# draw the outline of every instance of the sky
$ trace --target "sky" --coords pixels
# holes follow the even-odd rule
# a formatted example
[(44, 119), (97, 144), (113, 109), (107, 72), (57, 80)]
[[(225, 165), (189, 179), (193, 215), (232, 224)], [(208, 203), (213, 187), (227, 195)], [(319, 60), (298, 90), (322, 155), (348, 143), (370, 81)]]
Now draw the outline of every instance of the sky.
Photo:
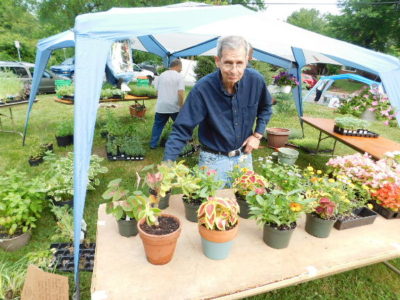
[[(318, 10), (322, 13), (340, 14), (340, 12), (336, 5), (337, 0), (264, 0), (267, 8), (265, 12), (266, 14), (271, 15), (279, 20), (285, 21), (286, 19), (292, 12), (300, 10), (302, 8), (311, 9), (313, 8)], [(275, 5), (271, 3), (280, 3)]]

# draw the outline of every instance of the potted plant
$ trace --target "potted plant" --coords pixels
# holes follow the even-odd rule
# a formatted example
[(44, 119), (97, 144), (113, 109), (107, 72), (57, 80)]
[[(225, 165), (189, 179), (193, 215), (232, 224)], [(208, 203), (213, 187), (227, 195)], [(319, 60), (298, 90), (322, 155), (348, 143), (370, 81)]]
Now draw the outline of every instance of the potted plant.
[(214, 196), (217, 190), (223, 186), (223, 182), (216, 179), (216, 171), (205, 167), (200, 167), (197, 165), (188, 172), (182, 172), (180, 177), (178, 175), (178, 185), (182, 190), (183, 195), (182, 199), (184, 204), (185, 210), (185, 215), (186, 219), (192, 222), (197, 222), (197, 212), (201, 204), (209, 198)]
[(310, 234), (316, 237), (320, 238), (324, 238), (328, 237), (333, 226), (336, 220), (336, 203), (332, 201), (328, 197), (323, 197), (318, 200), (318, 205), (314, 209), (314, 211), (306, 215), (306, 221), (305, 230)]
[(15, 101), (16, 99), (20, 94), (20, 93), (24, 91), (24, 86), (23, 81), (19, 78), (13, 72), (9, 71), (3, 71), (1, 72), (0, 73), (0, 100), (2, 100), (7, 103)]
[(29, 154), (29, 159), (28, 161), (31, 166), (36, 166), (43, 162), (43, 158), (46, 154), (47, 151), (53, 151), (53, 144), (49, 143), (40, 143), (38, 138), (34, 138), (32, 142), (31, 143)]
[(109, 182), (107, 189), (103, 194), (102, 197), (106, 202), (106, 212), (114, 216), (118, 225), (119, 234), (125, 237), (128, 237), (137, 235), (137, 221), (141, 219), (143, 216), (146, 205), (146, 196), (139, 191), (132, 193), (120, 186), (122, 179), (118, 178)]
[(274, 85), (276, 85), (282, 87), (281, 90), (282, 93), (290, 93), (292, 87), (295, 87), (299, 85), (299, 83), (294, 75), (292, 75), (287, 72), (280, 72), (279, 74), (273, 77), (274, 79)]
[(232, 199), (216, 197), (210, 197), (207, 201), (203, 202), (200, 207), (197, 214), (199, 232), (201, 237), (203, 253), (210, 259), (219, 260), (225, 259), (228, 256), (233, 243), (233, 239), (236, 237), (238, 230), (238, 222), (239, 220), (238, 215), (240, 208), (236, 201)]
[(181, 230), (181, 223), (179, 219), (172, 215), (163, 213), (157, 206), (158, 197), (152, 197), (152, 200), (156, 201), (156, 203), (151, 203), (147, 200), (145, 208), (143, 211), (143, 218), (138, 222), (137, 226), (139, 233), (139, 235), (142, 240), (147, 259), (151, 263), (157, 265), (162, 265), (168, 263), (172, 258), (175, 251), (177, 240), (179, 238)]
[(27, 244), (31, 236), (31, 230), (36, 227), (36, 222), (40, 217), (45, 205), (45, 200), (46, 186), (43, 179), (39, 177), (29, 178), (25, 173), (14, 170), (10, 170), (4, 175), (0, 177), (0, 247), (7, 251), (15, 251)]
[(368, 131), (369, 126), (370, 126), (369, 122), (350, 116), (342, 116), (344, 117), (339, 117), (335, 118), (334, 132), (340, 133), (340, 134), (356, 136), (371, 137), (377, 137), (378, 135)]
[(64, 120), (57, 125), (56, 132), (56, 138), (58, 146), (63, 147), (73, 144), (73, 133), (74, 129), (73, 128), (73, 123), (69, 120)]
[(233, 171), (231, 175), (233, 182), (232, 187), (234, 188), (235, 192), (236, 199), (240, 207), (239, 216), (246, 219), (250, 217), (249, 212), (249, 206), (246, 200), (246, 197), (249, 192), (254, 191), (258, 194), (263, 194), (269, 191), (268, 187), (269, 185), (266, 179), (262, 176), (246, 168), (240, 168), (239, 166), (235, 166)]
[(291, 236), (297, 225), (297, 220), (301, 212), (306, 211), (310, 201), (304, 198), (300, 190), (286, 191), (278, 189), (271, 189), (270, 193), (258, 194), (254, 191), (250, 192), (246, 197), (248, 204), (249, 202), (251, 219), (255, 219), (259, 225), (263, 225), (263, 240), (270, 247), (278, 249), (286, 248), (289, 244)]
[[(361, 155), (360, 153), (330, 159), (327, 164), (331, 169), (334, 175), (337, 176), (341, 175), (349, 178), (353, 184), (358, 185), (369, 192), (374, 210), (380, 214), (387, 218), (394, 218), (399, 217), (400, 201), (396, 196), (397, 189), (400, 184), (400, 166), (398, 157), (400, 157), (400, 152), (389, 152), (381, 159), (375, 162), (368, 154)], [(382, 195), (382, 200), (389, 205), (386, 209), (378, 203), (379, 199), (379, 195)], [(391, 194), (388, 199), (387, 195)], [(391, 202), (386, 202), (387, 199)]]
[(144, 104), (144, 100), (142, 104), (139, 104), (138, 101), (135, 101), (135, 104), (129, 106), (130, 113), (132, 117), (143, 118), (144, 118), (146, 111), (146, 107)]
[(68, 100), (72, 102), (74, 101), (74, 85), (61, 85), (56, 88), (56, 93), (57, 97), (63, 99)]

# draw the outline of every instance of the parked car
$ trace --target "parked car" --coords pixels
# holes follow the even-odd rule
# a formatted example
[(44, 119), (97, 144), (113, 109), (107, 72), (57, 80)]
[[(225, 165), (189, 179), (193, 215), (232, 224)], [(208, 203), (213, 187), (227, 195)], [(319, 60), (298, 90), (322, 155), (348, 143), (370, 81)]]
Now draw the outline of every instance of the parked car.
[[(0, 71), (11, 71), (19, 77), (25, 82), (31, 83), (33, 77), (35, 64), (24, 62), (0, 61)], [(49, 70), (45, 70), (42, 76), (39, 86), (38, 93), (55, 93), (55, 80), (66, 80), (70, 78), (62, 76), (57, 75), (53, 73), (53, 72)]]
[(71, 57), (62, 62), (61, 64), (52, 66), (50, 68), (55, 74), (65, 76), (71, 78), (73, 77), (74, 73), (74, 57)]
[(153, 72), (156, 75), (158, 75), (157, 69), (158, 67), (156, 64), (150, 61), (146, 61), (142, 62), (138, 64), (137, 65), (143, 69)]
[(307, 89), (311, 89), (318, 81), (314, 76), (307, 74), (302, 73), (302, 81), (306, 86)]

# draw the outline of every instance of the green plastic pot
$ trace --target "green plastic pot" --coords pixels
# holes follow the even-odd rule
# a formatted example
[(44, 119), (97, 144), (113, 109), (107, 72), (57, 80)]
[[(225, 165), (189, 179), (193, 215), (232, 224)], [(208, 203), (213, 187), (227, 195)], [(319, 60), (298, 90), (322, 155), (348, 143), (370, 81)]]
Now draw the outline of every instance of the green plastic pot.
[(283, 147), (278, 149), (278, 162), (290, 165), (294, 165), (297, 159), (298, 158), (299, 152), (293, 149)]
[(287, 230), (279, 230), (275, 227), (272, 227), (268, 224), (264, 224), (263, 233), (263, 241), (269, 246), (276, 249), (282, 249), (288, 247), (290, 240), (290, 239), (295, 228)]
[(334, 224), (336, 220), (326, 220), (319, 217), (313, 214), (306, 214), (306, 223), (305, 228), (306, 232), (313, 236), (320, 238), (327, 238), (329, 235)]
[(117, 220), (119, 233), (121, 236), (128, 237), (135, 236), (138, 234), (137, 225), (137, 221), (134, 219), (130, 219), (132, 220)]

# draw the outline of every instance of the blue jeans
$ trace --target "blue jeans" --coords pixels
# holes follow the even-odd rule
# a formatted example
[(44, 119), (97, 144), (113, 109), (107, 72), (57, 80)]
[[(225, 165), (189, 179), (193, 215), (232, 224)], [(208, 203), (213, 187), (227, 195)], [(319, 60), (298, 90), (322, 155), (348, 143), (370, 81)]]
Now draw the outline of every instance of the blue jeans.
[(150, 143), (150, 147), (152, 148), (156, 148), (157, 147), (164, 127), (170, 117), (174, 122), (178, 114), (178, 112), (174, 113), (157, 113), (156, 111), (155, 115), (154, 122), (152, 130), (152, 135)]
[(249, 170), (253, 170), (252, 158), (252, 154), (242, 154), (238, 156), (234, 157), (230, 157), (222, 155), (210, 153), (211, 152), (201, 151), (199, 159), (199, 166), (205, 166), (209, 168), (209, 169), (213, 169), (217, 171), (217, 178), (225, 183), (223, 187), (228, 188), (232, 187), (232, 179), (230, 176), (229, 172), (233, 171), (234, 166), (238, 165), (242, 168), (248, 168)]

